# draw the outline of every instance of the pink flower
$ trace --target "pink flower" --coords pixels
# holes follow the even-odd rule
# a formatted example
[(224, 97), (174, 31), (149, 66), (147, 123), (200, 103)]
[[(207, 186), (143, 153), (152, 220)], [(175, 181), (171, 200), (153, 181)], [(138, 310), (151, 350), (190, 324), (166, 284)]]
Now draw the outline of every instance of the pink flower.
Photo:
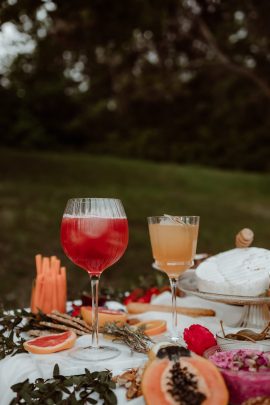
[(201, 325), (197, 324), (193, 324), (188, 328), (185, 329), (183, 335), (188, 349), (194, 352), (199, 355), (203, 355), (204, 351), (211, 347), (216, 345), (217, 343), (215, 338), (213, 334), (206, 328)]

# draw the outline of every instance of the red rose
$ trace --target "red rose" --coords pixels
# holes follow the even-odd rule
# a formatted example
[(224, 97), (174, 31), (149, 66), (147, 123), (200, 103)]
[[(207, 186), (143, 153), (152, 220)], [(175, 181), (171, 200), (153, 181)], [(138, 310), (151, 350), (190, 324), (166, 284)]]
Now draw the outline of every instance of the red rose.
[(185, 328), (183, 336), (189, 350), (199, 355), (203, 355), (204, 351), (211, 347), (216, 345), (217, 343), (215, 338), (213, 334), (208, 329), (201, 325), (197, 324), (192, 324), (189, 328)]

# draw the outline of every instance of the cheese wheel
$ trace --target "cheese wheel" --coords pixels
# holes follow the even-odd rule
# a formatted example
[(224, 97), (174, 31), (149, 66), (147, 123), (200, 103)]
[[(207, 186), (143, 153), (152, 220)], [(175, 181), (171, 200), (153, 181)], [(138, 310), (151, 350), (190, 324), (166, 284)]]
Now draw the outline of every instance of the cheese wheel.
[(266, 292), (269, 287), (270, 263), (270, 250), (252, 247), (250, 248), (238, 248), (227, 251), (211, 257), (200, 264), (196, 270), (197, 287), (199, 291), (219, 294), (245, 296), (257, 296)]

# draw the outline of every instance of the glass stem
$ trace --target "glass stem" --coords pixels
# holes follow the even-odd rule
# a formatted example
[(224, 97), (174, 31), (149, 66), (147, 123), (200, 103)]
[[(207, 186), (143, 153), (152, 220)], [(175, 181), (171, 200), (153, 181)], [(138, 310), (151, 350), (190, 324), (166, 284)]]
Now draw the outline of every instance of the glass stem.
[(177, 327), (177, 321), (176, 302), (176, 295), (177, 283), (177, 279), (175, 278), (170, 278), (170, 282), (172, 297), (172, 335), (171, 337), (172, 341), (176, 342), (179, 341), (179, 335)]
[(99, 347), (98, 338), (98, 304), (99, 280), (99, 276), (93, 275), (94, 276), (90, 276), (91, 282), (92, 303), (92, 347), (97, 348)]

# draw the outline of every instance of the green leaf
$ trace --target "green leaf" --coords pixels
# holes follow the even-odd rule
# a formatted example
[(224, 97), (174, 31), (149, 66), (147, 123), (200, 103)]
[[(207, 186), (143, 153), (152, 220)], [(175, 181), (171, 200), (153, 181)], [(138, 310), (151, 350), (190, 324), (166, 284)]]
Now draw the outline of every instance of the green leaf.
[(88, 398), (87, 401), (88, 403), (94, 405), (98, 403), (99, 402), (94, 399), (90, 398)]
[(58, 364), (55, 364), (53, 372), (53, 377), (56, 378), (60, 375), (60, 371), (59, 366)]

